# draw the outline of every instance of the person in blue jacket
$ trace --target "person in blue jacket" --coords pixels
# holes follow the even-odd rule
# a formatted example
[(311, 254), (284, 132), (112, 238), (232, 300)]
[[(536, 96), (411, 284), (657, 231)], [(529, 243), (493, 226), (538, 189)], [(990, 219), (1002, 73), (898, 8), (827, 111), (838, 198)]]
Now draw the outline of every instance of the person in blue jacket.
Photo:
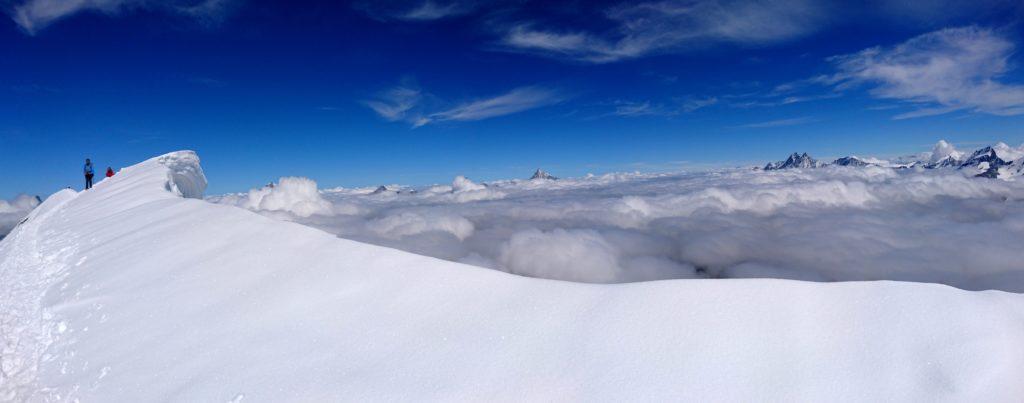
[(90, 159), (86, 158), (83, 170), (85, 177), (85, 183), (86, 181), (85, 189), (91, 189), (93, 183), (94, 169)]

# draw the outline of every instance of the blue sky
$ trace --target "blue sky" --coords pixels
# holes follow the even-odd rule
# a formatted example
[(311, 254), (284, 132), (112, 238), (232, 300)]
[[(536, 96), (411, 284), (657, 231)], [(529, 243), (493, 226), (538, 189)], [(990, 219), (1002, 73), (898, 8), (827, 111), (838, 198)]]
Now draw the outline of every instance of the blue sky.
[(1015, 1), (961, 1), (858, 2), (718, 0), (630, 2), (536, 1), (286, 2), (231, 0), (181, 1), (117, 0), (0, 2), (7, 17), (0, 24), (0, 154), (8, 173), (0, 176), (0, 198), (23, 193), (46, 195), (65, 186), (81, 187), (79, 169), (85, 157), (116, 169), (168, 151), (194, 148), (203, 158), (212, 193), (242, 191), (289, 175), (310, 176), (323, 187), (442, 183), (460, 174), (479, 180), (528, 176), (538, 166), (564, 177), (613, 171), (698, 169), (778, 160), (794, 150), (825, 158), (851, 154), (883, 156), (923, 151), (940, 138), (967, 148), (996, 141), (1024, 143), (1024, 71), (1020, 49), (1024, 42), (1024, 6)]

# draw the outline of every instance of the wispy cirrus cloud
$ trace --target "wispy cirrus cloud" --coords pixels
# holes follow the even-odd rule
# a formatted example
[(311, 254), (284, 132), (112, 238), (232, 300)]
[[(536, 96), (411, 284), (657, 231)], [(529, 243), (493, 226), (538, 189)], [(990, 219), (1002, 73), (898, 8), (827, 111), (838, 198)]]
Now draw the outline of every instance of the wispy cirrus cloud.
[(421, 90), (407, 85), (401, 85), (388, 90), (379, 95), (376, 99), (362, 102), (381, 117), (389, 121), (406, 121), (412, 123), (415, 127), (429, 122), (424, 120), (423, 116), (413, 111), (420, 103), (422, 98)]
[(459, 2), (439, 3), (431, 0), (427, 0), (415, 7), (397, 16), (400, 19), (406, 20), (421, 21), (435, 20), (463, 15), (470, 12), (474, 9), (473, 4), (469, 3)]
[(843, 93), (837, 92), (811, 93), (783, 92), (776, 90), (765, 93), (757, 93), (732, 95), (724, 96), (732, 100), (728, 105), (739, 108), (768, 107), (775, 107), (808, 102), (831, 99), (841, 97)]
[(421, 91), (409, 86), (398, 86), (383, 93), (376, 99), (363, 102), (381, 117), (390, 121), (405, 121), (415, 128), (429, 124), (450, 121), (475, 121), (513, 114), (556, 104), (564, 100), (566, 96), (559, 91), (535, 86), (520, 87), (497, 96), (475, 100), (444, 109), (433, 110), (422, 102), (425, 98)]
[(740, 128), (768, 128), (792, 126), (816, 122), (818, 119), (811, 117), (800, 117), (796, 118), (792, 118), (773, 120), (761, 122), (757, 122), (738, 126)]
[(463, 16), (476, 12), (490, 1), (446, 0), (424, 0), (409, 2), (387, 2), (363, 0), (359, 0), (352, 4), (353, 8), (371, 18), (381, 21), (389, 21), (428, 22)]
[(637, 102), (633, 101), (620, 101), (615, 103), (615, 109), (611, 114), (616, 116), (629, 117), (652, 116), (674, 116), (691, 112), (714, 105), (718, 103), (718, 98), (714, 97), (688, 97), (686, 98), (676, 99), (669, 103), (657, 103), (650, 101)]
[(719, 101), (717, 97), (706, 97), (700, 98), (694, 97), (696, 98), (688, 98), (683, 101), (680, 107), (683, 112), (691, 112), (711, 106), (716, 105)]
[(118, 15), (136, 9), (148, 9), (159, 10), (178, 15), (187, 16), (205, 24), (210, 24), (220, 21), (237, 0), (171, 0), (160, 2), (145, 0), (28, 0), (14, 6), (11, 12), (13, 20), (29, 35), (34, 35), (48, 26), (58, 21), (83, 12), (96, 12), (112, 16)]
[(645, 101), (643, 102), (620, 102), (615, 105), (615, 108), (612, 114), (618, 116), (632, 117), (658, 115), (667, 115), (671, 113), (662, 105), (654, 105), (649, 101)]
[(58, 20), (83, 11), (89, 10), (112, 14), (120, 12), (125, 7), (139, 2), (123, 0), (81, 0), (73, 1), (51, 0), (30, 0), (14, 7), (12, 18), (28, 34), (33, 35), (41, 29)]
[(231, 13), (241, 0), (202, 0), (204, 1), (194, 2), (191, 4), (186, 3), (172, 8), (173, 11), (179, 14), (191, 17), (195, 20), (205, 25), (215, 25), (223, 21), (224, 18)]
[(775, 0), (761, 1), (739, 0), (703, 0), (693, 1), (668, 0), (624, 5), (608, 9), (604, 16), (616, 26), (611, 35), (596, 32), (546, 29), (529, 22), (512, 25), (501, 41), (508, 49), (535, 53), (592, 63), (607, 63), (657, 53), (721, 43), (761, 45), (796, 38), (817, 30), (827, 18), (826, 8), (819, 2), (804, 0)]
[(430, 120), (435, 122), (446, 121), (471, 121), (480, 120), (517, 113), (561, 102), (564, 98), (559, 92), (541, 87), (521, 87), (499, 96), (469, 102), (441, 112), (435, 113), (429, 116)]
[(1001, 82), (1002, 77), (1011, 70), (1009, 60), (1015, 49), (1014, 43), (990, 29), (970, 26), (966, 27), (943, 29), (918, 36), (892, 47), (872, 47), (853, 54), (836, 56), (829, 59), (836, 69), (834, 74), (818, 77), (817, 82), (843, 90), (866, 85), (871, 95), (878, 98), (902, 101), (913, 105), (914, 110), (894, 116), (895, 120), (937, 115), (958, 111), (966, 111), (996, 115), (1024, 115), (1024, 85)]

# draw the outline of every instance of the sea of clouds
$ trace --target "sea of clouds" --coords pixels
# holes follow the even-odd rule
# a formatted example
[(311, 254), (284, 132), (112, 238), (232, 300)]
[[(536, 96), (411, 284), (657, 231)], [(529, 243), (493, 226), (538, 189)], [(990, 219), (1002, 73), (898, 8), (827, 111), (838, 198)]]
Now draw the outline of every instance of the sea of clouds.
[(248, 193), (209, 197), (211, 201), (241, 206), (268, 216), (309, 225), (343, 237), (526, 276), (584, 282), (609, 283), (679, 278), (741, 278), (762, 277), (826, 281), (863, 280), (898, 280), (941, 283), (972, 290), (997, 289), (1024, 293), (1024, 181), (977, 178), (956, 170), (895, 169), (871, 166), (858, 168), (833, 166), (817, 169), (770, 171), (738, 169), (672, 174), (615, 174), (556, 180), (516, 180), (479, 184), (460, 176), (450, 184), (416, 189), (392, 185), (385, 189), (317, 189), (316, 183), (306, 178), (283, 178), (273, 187), (254, 189)]
[(30, 211), (40, 204), (39, 198), (27, 195), (20, 195), (11, 200), (6, 200), (0, 199), (0, 240), (4, 237), (27, 216)]

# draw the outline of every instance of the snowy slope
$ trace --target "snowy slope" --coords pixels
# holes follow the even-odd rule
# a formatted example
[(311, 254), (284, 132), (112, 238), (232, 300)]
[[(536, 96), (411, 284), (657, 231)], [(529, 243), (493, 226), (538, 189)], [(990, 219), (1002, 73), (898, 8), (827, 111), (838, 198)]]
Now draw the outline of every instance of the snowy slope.
[(845, 400), (849, 401), (916, 400), (1020, 401), (1024, 388), (1024, 295), (997, 291), (969, 292), (941, 285), (892, 282), (815, 283), (778, 280), (681, 280), (612, 285), (593, 285), (526, 278), (345, 240), (302, 225), (269, 219), (240, 208), (181, 197), (199, 197), (206, 182), (193, 152), (177, 152), (136, 165), (80, 194), (65, 190), (50, 197), (0, 244), (0, 321), (3, 340), (0, 400), (169, 401), (588, 400)]

